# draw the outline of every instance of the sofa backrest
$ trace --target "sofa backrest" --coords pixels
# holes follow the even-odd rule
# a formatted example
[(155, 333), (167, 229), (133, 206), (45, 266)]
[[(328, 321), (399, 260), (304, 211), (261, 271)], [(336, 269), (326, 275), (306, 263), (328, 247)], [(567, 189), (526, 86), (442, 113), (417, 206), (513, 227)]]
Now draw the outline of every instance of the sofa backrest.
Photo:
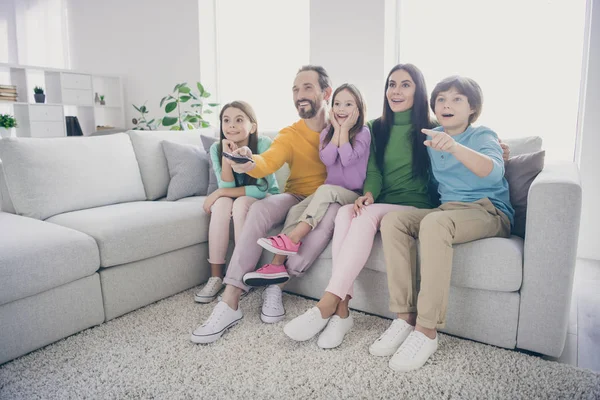
[(3, 162), (4, 175), (8, 194), (17, 214), (43, 220), (61, 213), (95, 207), (126, 202), (145, 200), (145, 195), (138, 165), (130, 139), (127, 134), (121, 133), (107, 136), (93, 137), (38, 138), (13, 138), (0, 140), (0, 158)]
[(504, 139), (503, 141), (510, 146), (510, 152), (511, 156), (516, 156), (536, 152), (542, 150), (542, 138), (538, 136), (531, 136), (527, 137), (518, 138), (510, 139)]
[(188, 144), (197, 145), (203, 148), (201, 139), (201, 135), (211, 136), (215, 136), (215, 127), (208, 127), (210, 128), (182, 131), (143, 131), (133, 130), (127, 132), (131, 139), (135, 153), (139, 166), (147, 200), (156, 200), (166, 196), (170, 178), (167, 162), (163, 150), (161, 142), (166, 140), (183, 144)]

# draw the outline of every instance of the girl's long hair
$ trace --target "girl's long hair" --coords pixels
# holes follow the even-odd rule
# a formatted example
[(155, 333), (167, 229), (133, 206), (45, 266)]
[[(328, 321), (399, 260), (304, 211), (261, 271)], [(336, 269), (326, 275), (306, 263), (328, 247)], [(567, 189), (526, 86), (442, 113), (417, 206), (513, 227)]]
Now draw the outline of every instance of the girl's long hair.
[[(256, 124), (256, 132), (249, 135), (249, 139), (248, 146), (251, 150), (253, 154), (258, 154), (258, 125), (256, 115), (252, 107), (247, 102), (241, 101), (234, 101), (224, 105), (220, 113), (219, 119), (220, 123), (220, 140), (218, 146), (218, 158), (219, 162), (222, 162), (222, 155), (223, 151), (222, 146), (222, 140), (226, 138), (223, 132), (223, 125), (222, 121), (224, 113), (227, 109), (232, 107), (241, 110), (249, 119), (252, 123)], [(245, 182), (239, 182), (235, 178), (236, 187), (250, 185), (257, 185), (257, 179), (247, 175), (246, 176)]]
[(429, 157), (426, 146), (424, 144), (425, 137), (421, 132), (422, 128), (431, 129), (434, 125), (430, 117), (427, 92), (425, 81), (422, 73), (415, 65), (406, 63), (394, 66), (388, 74), (385, 85), (384, 96), (383, 112), (382, 116), (374, 121), (373, 127), (375, 142), (375, 150), (376, 162), (380, 170), (383, 171), (385, 150), (390, 138), (390, 134), (394, 121), (394, 113), (390, 107), (387, 97), (387, 92), (391, 75), (398, 70), (404, 70), (410, 75), (415, 85), (415, 90), (414, 99), (411, 116), (411, 121), (413, 128), (411, 133), (412, 151), (413, 156), (412, 161), (413, 177), (417, 177), (428, 178), (430, 163)]
[[(337, 95), (344, 90), (348, 90), (355, 100), (359, 115), (355, 124), (349, 131), (349, 141), (352, 146), (354, 146), (355, 138), (356, 134), (361, 130), (365, 123), (366, 106), (360, 91), (352, 84), (345, 83), (338, 87), (333, 94), (331, 105), (333, 106)], [(331, 125), (328, 132), (323, 141), (322, 148), (326, 147), (326, 145), (330, 143), (334, 133), (334, 127)]]

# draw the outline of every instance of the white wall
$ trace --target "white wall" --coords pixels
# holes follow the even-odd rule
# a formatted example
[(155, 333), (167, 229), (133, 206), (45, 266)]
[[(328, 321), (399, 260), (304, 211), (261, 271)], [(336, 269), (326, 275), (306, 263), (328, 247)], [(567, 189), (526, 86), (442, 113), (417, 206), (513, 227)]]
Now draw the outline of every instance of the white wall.
[(367, 104), (367, 115), (369, 119), (377, 118), (382, 112), (385, 79), (384, 70), (384, 1), (340, 0), (331, 0), (325, 1), (311, 0), (310, 7), (310, 63), (325, 66), (333, 82), (334, 88), (346, 82), (354, 84), (361, 92)]
[(69, 0), (68, 4), (71, 68), (97, 73), (118, 74), (123, 76), (125, 113), (127, 127), (131, 127), (131, 119), (139, 114), (130, 104), (142, 105), (147, 99), (147, 106), (150, 110), (149, 117), (164, 117), (164, 111), (159, 108), (160, 99), (171, 92), (176, 83), (185, 82), (192, 84), (200, 80), (199, 34), (198, 0), (172, 0), (165, 2), (142, 0)]
[(587, 81), (585, 97), (582, 132), (580, 144), (580, 168), (582, 180), (583, 195), (582, 218), (579, 242), (578, 257), (600, 260), (600, 117), (600, 1), (591, 0), (592, 7), (591, 32), (589, 46), (589, 62), (587, 68)]

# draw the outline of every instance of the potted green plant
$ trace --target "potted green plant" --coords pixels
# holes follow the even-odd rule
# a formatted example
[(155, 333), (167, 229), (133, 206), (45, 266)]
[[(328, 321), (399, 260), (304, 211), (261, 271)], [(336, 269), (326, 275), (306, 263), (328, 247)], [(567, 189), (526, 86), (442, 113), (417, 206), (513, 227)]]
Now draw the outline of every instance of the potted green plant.
[(45, 103), (45, 96), (43, 88), (39, 86), (35, 86), (34, 89), (34, 96), (36, 103)]
[(140, 117), (132, 119), (132, 123), (136, 126), (132, 130), (153, 130), (157, 128), (158, 122), (155, 121), (155, 119), (151, 119), (150, 121), (146, 120), (146, 116), (149, 112), (146, 106), (146, 102), (143, 105), (138, 107), (133, 104), (131, 105), (140, 113)]
[(104, 95), (100, 95), (100, 105), (105, 105), (105, 97)]
[[(219, 103), (205, 103), (206, 99), (212, 95), (204, 89), (201, 83), (197, 82), (196, 86), (199, 91), (195, 92), (185, 83), (178, 84), (173, 88), (173, 93), (164, 97), (159, 104), (161, 108), (166, 101), (165, 110), (166, 115), (176, 111), (176, 116), (171, 116), (167, 115), (160, 120), (160, 124), (166, 127), (171, 126), (170, 130), (178, 130), (193, 129), (197, 127), (207, 128), (211, 124), (203, 118), (203, 114), (209, 114), (213, 112), (211, 109), (205, 109), (205, 107), (216, 107)], [(182, 106), (189, 101), (190, 110), (183, 110)]]
[(0, 114), (0, 137), (4, 138), (12, 136), (12, 130), (17, 127), (17, 122), (14, 117), (14, 116), (7, 114)]

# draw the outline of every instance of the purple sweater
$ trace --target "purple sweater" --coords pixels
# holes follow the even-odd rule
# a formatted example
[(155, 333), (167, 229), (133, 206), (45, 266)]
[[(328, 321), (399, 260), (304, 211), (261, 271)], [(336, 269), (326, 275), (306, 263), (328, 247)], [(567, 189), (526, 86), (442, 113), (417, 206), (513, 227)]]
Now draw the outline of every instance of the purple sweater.
[(321, 132), (320, 139), (320, 158), (326, 167), (327, 171), (327, 177), (325, 184), (337, 185), (353, 191), (358, 191), (362, 192), (363, 186), (366, 176), (367, 164), (369, 156), (371, 137), (368, 127), (365, 126), (356, 134), (354, 147), (349, 142), (339, 147), (339, 148), (330, 142), (325, 148), (322, 148), (322, 144), (329, 130), (329, 125)]

